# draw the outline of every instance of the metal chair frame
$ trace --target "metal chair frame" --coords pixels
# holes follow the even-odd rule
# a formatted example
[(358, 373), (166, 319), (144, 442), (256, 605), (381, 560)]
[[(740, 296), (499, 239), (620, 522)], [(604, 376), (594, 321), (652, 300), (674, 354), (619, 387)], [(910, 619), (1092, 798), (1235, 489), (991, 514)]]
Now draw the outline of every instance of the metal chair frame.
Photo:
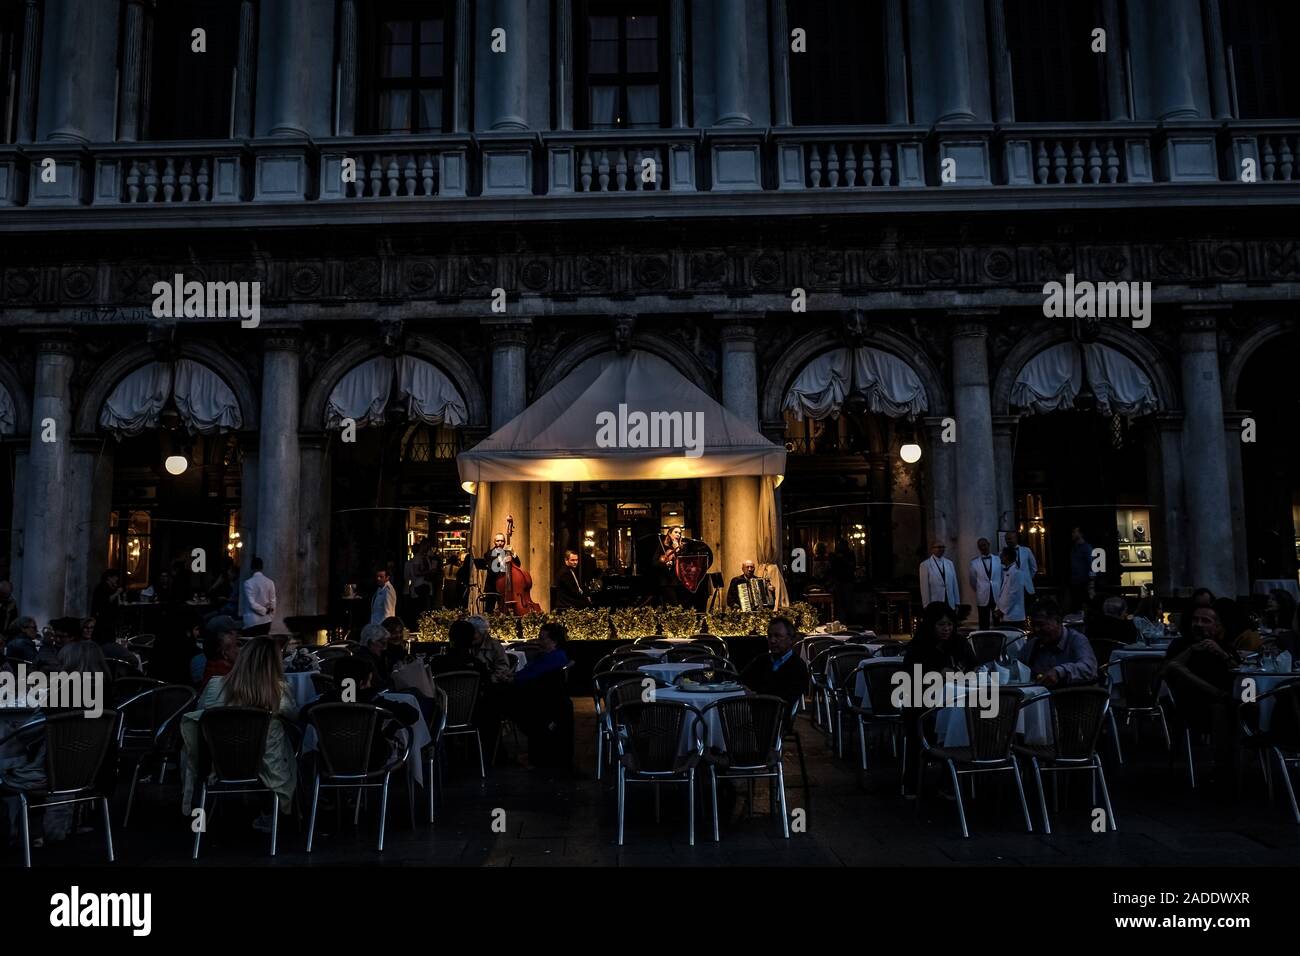
[[(688, 845), (695, 846), (695, 774), (696, 766), (704, 751), (703, 727), (701, 713), (696, 708), (681, 702), (658, 701), (627, 704), (615, 708), (613, 718), (616, 729), (615, 740), (619, 755), (617, 785), (618, 846), (624, 846), (624, 825), (626, 805), (626, 785), (633, 783), (655, 783), (656, 823), (659, 819), (659, 783), (683, 783), (687, 785), (688, 801)], [(626, 731), (618, 732), (618, 712), (625, 707), (638, 707), (678, 708), (682, 712), (681, 721), (693, 719), (691, 732), (696, 743), (692, 761), (689, 756), (684, 770), (651, 771), (627, 769), (624, 760), (628, 739)]]
[(751, 695), (741, 698), (732, 698), (716, 701), (706, 706), (701, 713), (700, 722), (702, 727), (705, 715), (712, 710), (719, 710), (724, 742), (730, 742), (730, 731), (725, 715), (728, 709), (744, 704), (751, 706), (757, 701), (767, 701), (779, 704), (780, 717), (776, 723), (769, 761), (759, 764), (730, 765), (721, 773), (718, 768), (718, 762), (705, 756), (710, 772), (712, 799), (714, 842), (720, 842), (717, 787), (717, 779), (746, 779), (751, 781), (759, 779), (771, 779), (777, 788), (785, 840), (790, 838), (789, 819), (785, 788), (782, 746), (784, 730), (787, 718), (787, 706), (781, 698), (770, 695)]
[(1036, 697), (1024, 703), (1022, 711), (1046, 701), (1051, 710), (1054, 741), (1060, 739), (1058, 711), (1062, 699), (1081, 694), (1104, 695), (1103, 707), (1093, 734), (1088, 756), (1075, 758), (1051, 757), (1049, 766), (1042, 766), (1038, 755), (1032, 749), (1013, 744), (1013, 750), (1029, 757), (1034, 773), (1045, 834), (1051, 835), (1051, 825), (1045, 798), (1042, 772), (1091, 771), (1092, 800), (1095, 805), (1096, 786), (1100, 784), (1109, 829), (1113, 832), (1118, 830), (1101, 761), (1096, 749), (1096, 743), (1106, 723), (1106, 718), (1110, 711), (1109, 691), (1104, 688), (1083, 686), (1076, 688), (1069, 688)]

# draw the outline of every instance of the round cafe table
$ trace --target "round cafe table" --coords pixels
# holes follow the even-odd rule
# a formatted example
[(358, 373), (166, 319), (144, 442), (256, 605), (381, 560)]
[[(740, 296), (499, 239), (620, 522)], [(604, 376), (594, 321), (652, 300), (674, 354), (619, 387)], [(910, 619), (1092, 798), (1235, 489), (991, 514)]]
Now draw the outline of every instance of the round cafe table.
[[(659, 702), (677, 702), (686, 704), (701, 712), (712, 703), (729, 698), (746, 696), (749, 692), (745, 689), (711, 692), (698, 692), (684, 691), (678, 688), (662, 688), (655, 691), (655, 700)], [(704, 745), (706, 749), (713, 748), (724, 749), (723, 735), (720, 718), (715, 710), (706, 714), (703, 725)], [(679, 743), (679, 754), (686, 755), (694, 750), (693, 717), (688, 715), (683, 728), (681, 741)]]
[(673, 683), (680, 674), (694, 670), (708, 669), (709, 665), (705, 663), (684, 663), (662, 662), (661, 663), (640, 665), (637, 669), (667, 683)]

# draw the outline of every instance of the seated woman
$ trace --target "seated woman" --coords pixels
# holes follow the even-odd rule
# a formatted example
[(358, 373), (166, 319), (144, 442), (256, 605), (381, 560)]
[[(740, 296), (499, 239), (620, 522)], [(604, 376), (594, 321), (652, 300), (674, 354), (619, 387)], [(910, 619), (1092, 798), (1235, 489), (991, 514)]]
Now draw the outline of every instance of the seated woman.
[(512, 706), (514, 720), (529, 737), (529, 762), (536, 767), (571, 769), (573, 741), (573, 706), (564, 679), (564, 668), (570, 663), (563, 646), (567, 640), (567, 629), (554, 621), (542, 625), (537, 636), (543, 652), (516, 674), (514, 700)]
[(1159, 597), (1149, 596), (1142, 599), (1139, 603), (1132, 621), (1141, 639), (1146, 642), (1161, 641), (1165, 638), (1162, 603)]
[[(915, 635), (904, 651), (903, 662), (909, 676), (917, 665), (922, 673), (973, 670), (977, 665), (974, 653), (968, 642), (958, 634), (955, 612), (944, 602), (933, 602), (925, 607)], [(913, 706), (901, 708), (904, 730), (907, 736), (906, 761), (903, 771), (904, 793), (909, 797), (915, 796), (917, 756), (920, 752), (920, 717), (926, 708)]]
[[(204, 710), (221, 707), (251, 707), (270, 712), (284, 719), (270, 722), (259, 779), (277, 794), (281, 812), (290, 813), (296, 782), (294, 751), (285, 725), (297, 719), (297, 709), (284, 676), (282, 659), (274, 639), (261, 635), (252, 639), (241, 649), (229, 674), (211, 679), (199, 699), (196, 710), (184, 715), (181, 728), (187, 757), (183, 801), (183, 813), (190, 815), (201, 735), (199, 721)], [(263, 814), (254, 824), (256, 829), (270, 831), (270, 814)]]

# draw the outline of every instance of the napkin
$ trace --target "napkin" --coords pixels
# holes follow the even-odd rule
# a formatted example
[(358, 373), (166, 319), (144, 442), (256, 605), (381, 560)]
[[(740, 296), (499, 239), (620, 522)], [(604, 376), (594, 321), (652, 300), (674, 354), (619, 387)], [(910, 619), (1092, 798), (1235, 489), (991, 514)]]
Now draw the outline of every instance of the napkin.
[(1293, 664), (1293, 659), (1290, 651), (1282, 651), (1277, 656), (1277, 671), (1281, 673), (1287, 673), (1291, 672)]
[(1017, 661), (1013, 661), (1008, 664), (996, 663), (992, 666), (998, 674), (1000, 684), (1025, 683), (1029, 681), (1031, 676), (1027, 666)]

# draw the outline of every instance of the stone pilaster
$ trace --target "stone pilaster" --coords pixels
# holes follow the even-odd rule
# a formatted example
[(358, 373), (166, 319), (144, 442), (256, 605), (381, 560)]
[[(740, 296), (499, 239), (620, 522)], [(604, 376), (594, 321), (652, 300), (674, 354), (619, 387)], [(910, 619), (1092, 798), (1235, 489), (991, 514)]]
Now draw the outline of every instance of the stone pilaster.
[(144, 42), (146, 13), (143, 0), (128, 0), (125, 7), (125, 30), (122, 46), (122, 64), (120, 70), (120, 97), (117, 128), (117, 140), (125, 142), (135, 142), (141, 133), (139, 123), (143, 74)]
[(957, 481), (958, 542), (956, 553), (950, 557), (958, 570), (963, 603), (974, 605), (975, 599), (963, 570), (969, 560), (979, 552), (976, 543), (981, 536), (994, 541), (997, 528), (998, 503), (994, 472), (993, 426), (990, 399), (987, 341), (987, 327), (984, 320), (973, 318), (969, 312), (958, 313), (952, 341), (954, 415), (956, 426), (955, 450)]
[(516, 318), (482, 319), (482, 325), (489, 332), (491, 356), (491, 427), (494, 432), (522, 412), (527, 407), (527, 389), (526, 366), (528, 340), (532, 320)]
[(1209, 90), (1200, 0), (1130, 0), (1126, 5), (1128, 16), (1128, 40), (1135, 98), (1135, 120), (1155, 120), (1204, 119), (1210, 116)]
[(241, 0), (238, 39), (236, 86), (235, 91), (233, 136), (239, 140), (253, 135), (253, 108), (255, 92), (255, 79), (257, 52), (256, 47), (256, 11), (252, 0)]
[[(493, 130), (523, 130), (528, 128), (527, 108), (528, 76), (528, 0), (488, 0), (482, 5), (483, 15), (478, 25), (480, 47), (486, 68), (487, 128)], [(506, 50), (500, 53), (491, 52), (491, 32), (499, 28), (506, 31)]]
[(83, 0), (45, 0), (41, 63), (38, 135), (46, 141), (80, 144), (111, 141), (115, 133), (114, 116), (119, 16), (118, 3), (88, 3)]
[(1195, 585), (1209, 587), (1216, 595), (1233, 595), (1236, 585), (1236, 562), (1224, 426), (1224, 414), (1218, 344), (1217, 319), (1214, 313), (1200, 308), (1185, 311), (1180, 343), (1185, 419), (1182, 440), (1183, 466), (1189, 535), (1189, 573)]
[(726, 408), (755, 430), (759, 429), (758, 394), (758, 375), (755, 346), (757, 336), (755, 322), (762, 317), (756, 315), (741, 317), (727, 321), (720, 331), (722, 366), (722, 401)]
[(911, 33), (911, 76), (916, 114), (915, 121), (924, 124), (954, 122), (988, 122), (990, 117), (984, 7), (982, 0), (909, 0), (909, 23), (913, 25)]
[(302, 457), (298, 434), (300, 402), (299, 380), (301, 363), (299, 334), (287, 331), (276, 331), (268, 334), (263, 343), (262, 376), (262, 402), (260, 422), (257, 503), (258, 509), (256, 554), (265, 561), (265, 574), (275, 582), (279, 604), (275, 612), (276, 622), (298, 613), (300, 571), (304, 556), (300, 551)]
[[(1014, 530), (1016, 526), (1016, 507), (1014, 483), (1014, 435), (1019, 420), (1018, 416), (994, 416), (992, 427), (997, 510), (996, 531)], [(990, 537), (991, 542), (996, 546), (997, 542)]]
[(1242, 424), (1245, 414), (1239, 411), (1225, 412), (1224, 425), (1225, 458), (1230, 495), (1231, 523), (1234, 543), (1234, 577), (1236, 588), (1235, 595), (1245, 595), (1250, 593), (1249, 566), (1246, 548), (1248, 538), (1247, 531), (1242, 450)]
[(1187, 549), (1189, 541), (1184, 490), (1183, 447), (1184, 414), (1163, 412), (1155, 416), (1158, 444), (1158, 471), (1160, 476), (1159, 507), (1153, 518), (1153, 580), (1157, 593), (1168, 594), (1180, 588), (1191, 587), (1195, 583), (1189, 574)]
[(302, 557), (300, 568), (300, 600), (298, 611), (302, 614), (324, 614), (328, 611), (329, 595), (332, 469), (329, 453), (330, 435), (322, 433), (299, 435), (301, 454), (301, 531), (298, 550)]
[(23, 42), (21, 58), (21, 73), (19, 81), (17, 111), (18, 122), (16, 137), (18, 142), (27, 143), (35, 140), (36, 133), (38, 70), (41, 39), (41, 12), (36, 0), (24, 0), (23, 27)]
[(40, 626), (64, 614), (69, 561), (72, 557), (72, 525), (67, 496), (72, 480), (73, 451), (72, 434), (73, 408), (71, 386), (75, 365), (75, 343), (70, 335), (55, 333), (44, 336), (37, 345), (34, 395), (25, 493), (26, 509), (21, 547), (23, 562), (23, 591), (18, 600), (23, 612), (36, 618)]
[(753, 120), (748, 100), (751, 72), (745, 0), (712, 0), (714, 37), (713, 55), (716, 102), (716, 126), (753, 126)]
[(923, 418), (927, 437), (923, 452), (922, 467), (929, 494), (924, 499), (928, 539), (922, 544), (925, 552), (933, 541), (943, 541), (951, 550), (955, 550), (958, 519), (955, 494), (955, 457), (954, 444), (942, 440), (945, 418), (937, 416)]

